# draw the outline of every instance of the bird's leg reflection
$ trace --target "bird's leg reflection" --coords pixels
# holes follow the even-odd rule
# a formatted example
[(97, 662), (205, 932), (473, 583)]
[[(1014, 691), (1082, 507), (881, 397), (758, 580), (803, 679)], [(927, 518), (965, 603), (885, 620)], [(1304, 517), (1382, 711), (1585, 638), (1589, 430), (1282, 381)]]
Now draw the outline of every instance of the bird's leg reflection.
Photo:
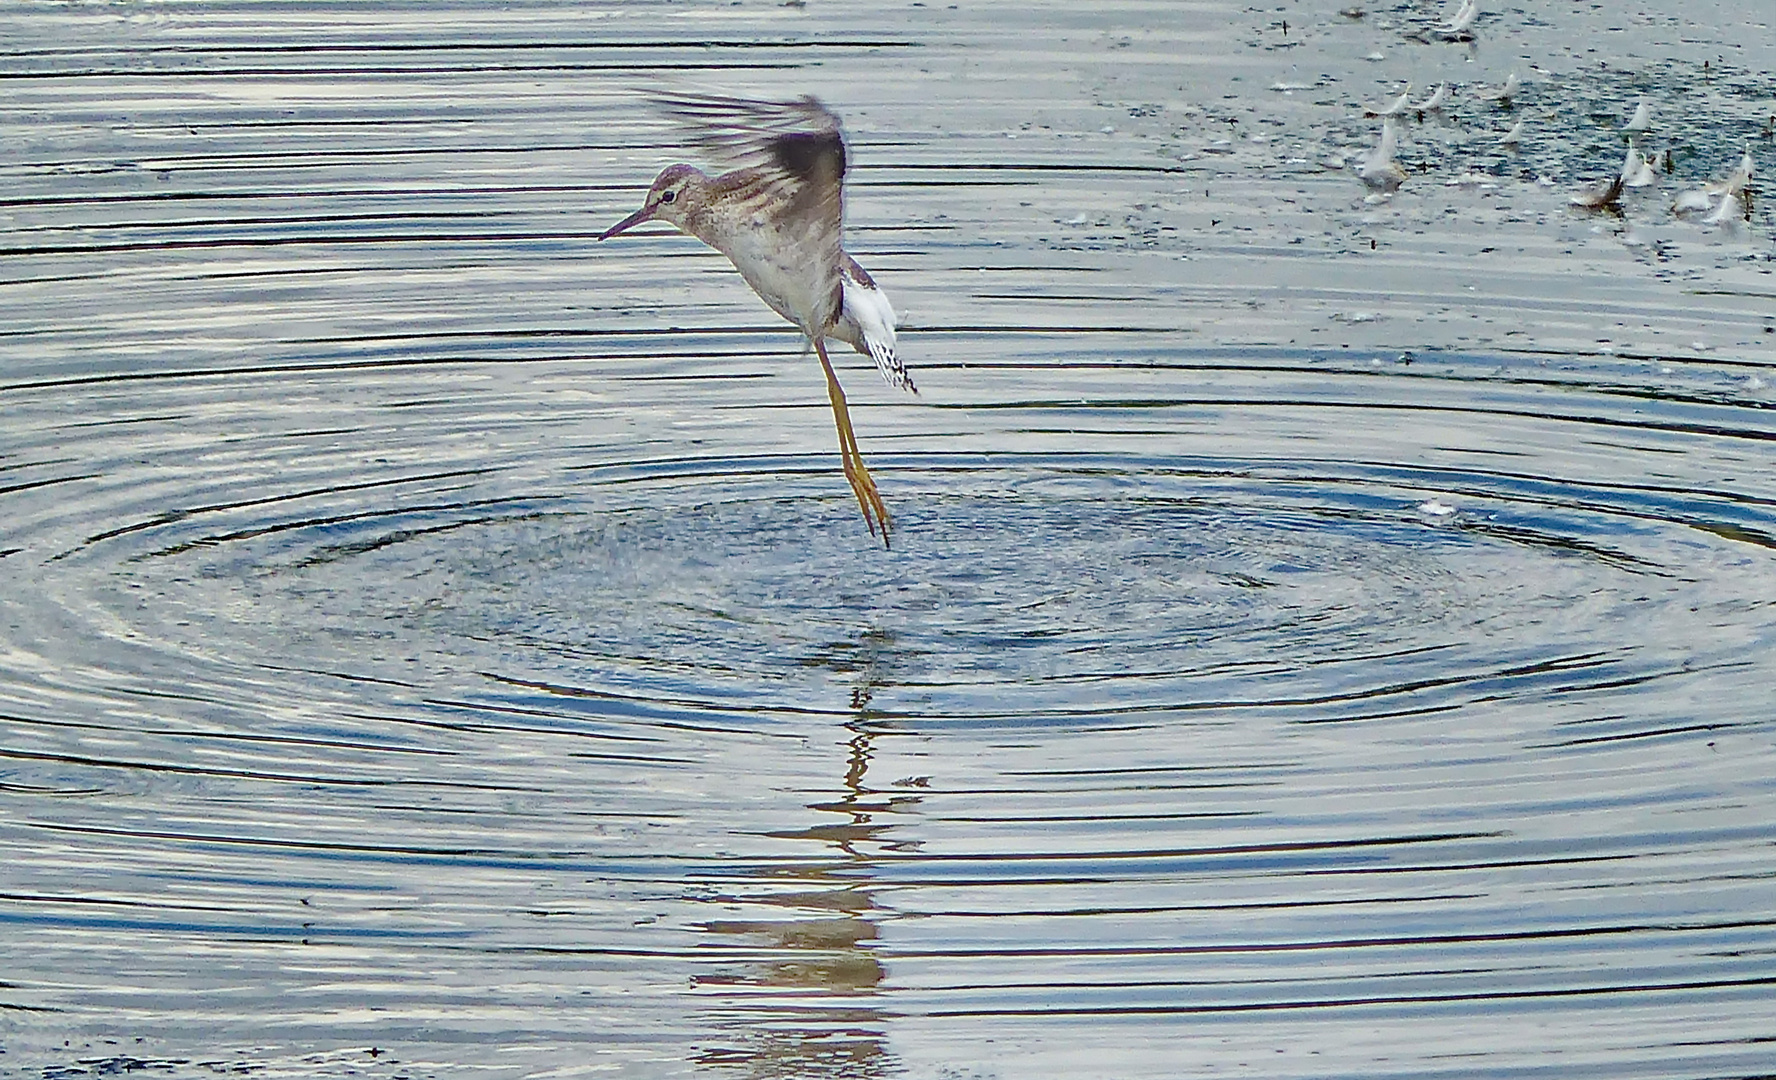
[(806, 861), (792, 858), (759, 866), (752, 886), (717, 898), (722, 904), (753, 906), (754, 917), (713, 920), (702, 929), (727, 947), (754, 954), (722, 971), (697, 978), (698, 989), (719, 997), (718, 1024), (732, 1035), (730, 1044), (706, 1049), (699, 1063), (739, 1070), (756, 1077), (889, 1076), (898, 1069), (887, 1049), (886, 1015), (871, 1002), (887, 975), (872, 946), (883, 910), (871, 883), (873, 863), (894, 825), (881, 820), (913, 811), (921, 800), (915, 795), (871, 788), (868, 775), (881, 729), (861, 716), (848, 723), (844, 771), (837, 798), (807, 804), (810, 810), (842, 819), (769, 834), (780, 839), (814, 841), (838, 856)]

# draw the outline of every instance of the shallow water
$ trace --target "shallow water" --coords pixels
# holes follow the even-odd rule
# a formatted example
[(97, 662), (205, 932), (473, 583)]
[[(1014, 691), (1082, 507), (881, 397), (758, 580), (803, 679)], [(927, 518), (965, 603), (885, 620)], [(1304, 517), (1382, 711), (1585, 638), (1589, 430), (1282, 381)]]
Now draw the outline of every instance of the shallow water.
[[(1746, 1076), (1770, 1073), (1776, 953), (1776, 656), (1776, 248), (1765, 202), (1721, 227), (1674, 217), (1670, 200), (1751, 154), (1771, 168), (1776, 52), (1758, 4), (1687, 6), (1684, 16), (1534, 2), (1483, 15), (1473, 45), (1412, 42), (1441, 12), (1416, 4), (1365, 13), (1212, 4), (855, 6), (87, 4), (9, 11), (0, 147), (0, 856), (0, 1075), (531, 1076)], [(900, 307), (917, 399), (881, 386), (862, 356), (842, 362), (861, 442), (898, 524), (892, 551), (871, 542), (839, 471), (818, 369), (717, 255), (656, 230), (597, 245), (675, 150), (644, 96), (665, 85), (824, 98), (844, 115), (853, 145), (850, 246)], [(1574, 212), (1567, 197), (1621, 162), (1620, 123), (1644, 95), (1676, 170), (1613, 216)], [(1407, 118), (1400, 193), (1372, 199), (1350, 170), (1402, 82), (1460, 84), (1447, 115)], [(1508, 109), (1480, 93), (1516, 69), (1527, 81)], [(1520, 152), (1492, 140), (1519, 116), (1530, 120)]]

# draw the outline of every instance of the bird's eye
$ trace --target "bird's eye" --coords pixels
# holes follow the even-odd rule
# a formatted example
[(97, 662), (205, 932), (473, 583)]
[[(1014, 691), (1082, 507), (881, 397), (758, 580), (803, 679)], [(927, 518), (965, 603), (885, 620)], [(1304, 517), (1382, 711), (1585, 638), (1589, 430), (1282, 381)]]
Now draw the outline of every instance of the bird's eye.
[(668, 190), (661, 194), (660, 201), (663, 203), (670, 203), (676, 200), (676, 191)]

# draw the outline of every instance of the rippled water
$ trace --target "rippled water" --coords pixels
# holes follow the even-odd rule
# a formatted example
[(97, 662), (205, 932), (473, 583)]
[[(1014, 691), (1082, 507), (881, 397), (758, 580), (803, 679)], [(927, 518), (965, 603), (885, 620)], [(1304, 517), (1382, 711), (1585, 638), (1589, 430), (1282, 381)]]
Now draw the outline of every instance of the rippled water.
[[(839, 5), (27, 4), (5, 11), (0, 232), (0, 1075), (337, 1076), (1755, 1076), (1776, 1071), (1776, 653), (1776, 230), (1764, 201), (1720, 227), (1674, 217), (1670, 200), (1752, 155), (1775, 169), (1776, 49), (1760, 4), (1582, 10), (1539, 0), (1483, 14), (1473, 45), (1412, 41), (1448, 11), (1411, 3), (1351, 17), (1295, 5)], [(921, 398), (886, 389), (860, 356), (843, 361), (861, 443), (900, 526), (891, 552), (871, 543), (840, 473), (818, 369), (717, 255), (658, 231), (595, 244), (676, 152), (644, 95), (666, 86), (823, 97), (845, 116), (854, 151), (850, 246), (896, 300)], [(1573, 211), (1568, 195), (1620, 166), (1622, 120), (1645, 96), (1676, 171), (1608, 216)], [(1407, 118), (1400, 193), (1370, 198), (1351, 171), (1378, 131), (1361, 113), (1412, 84), (1459, 87), (1446, 114)], [(1516, 70), (1526, 81), (1508, 108), (1482, 92)], [(1493, 138), (1526, 117), (1521, 151)]]

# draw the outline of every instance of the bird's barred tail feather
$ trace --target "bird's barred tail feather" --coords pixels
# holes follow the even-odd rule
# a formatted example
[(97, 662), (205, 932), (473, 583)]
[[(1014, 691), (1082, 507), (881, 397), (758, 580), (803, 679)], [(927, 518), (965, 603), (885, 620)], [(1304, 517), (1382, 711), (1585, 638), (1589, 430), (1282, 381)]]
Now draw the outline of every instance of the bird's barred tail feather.
[(868, 351), (885, 381), (892, 387), (917, 394), (917, 389), (903, 361), (898, 357), (892, 344), (871, 340), (868, 344)]

